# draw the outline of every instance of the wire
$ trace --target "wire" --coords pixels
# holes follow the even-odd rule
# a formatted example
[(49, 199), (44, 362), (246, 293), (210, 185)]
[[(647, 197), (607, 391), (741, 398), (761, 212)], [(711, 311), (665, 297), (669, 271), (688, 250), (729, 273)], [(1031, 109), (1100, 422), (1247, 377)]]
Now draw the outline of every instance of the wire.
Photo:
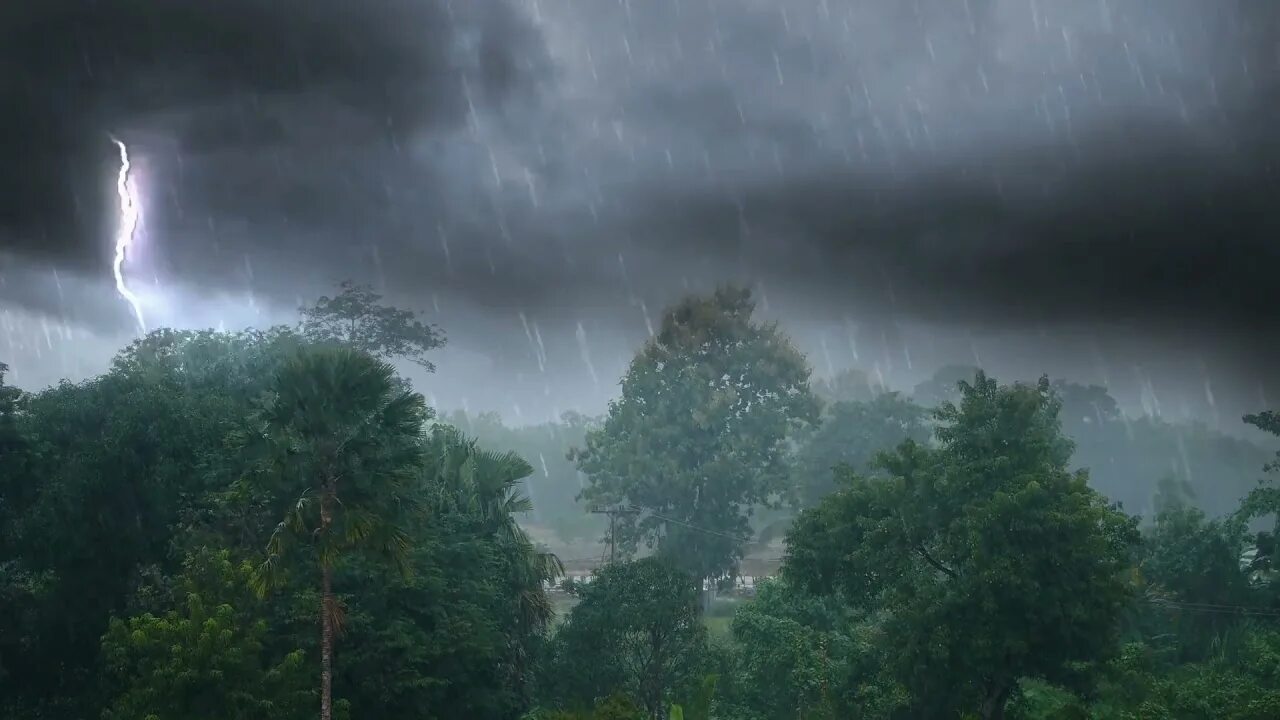
[[(710, 535), (729, 539), (737, 542), (748, 543), (752, 541), (752, 538), (736, 536), (710, 529), (701, 527), (673, 518), (668, 517), (652, 511), (647, 511), (650, 515), (666, 522), (675, 524), (700, 532)], [(638, 512), (646, 512), (643, 508), (633, 505), (631, 509)]]
[(1149, 598), (1147, 600), (1150, 604), (1168, 609), (1204, 613), (1240, 615), (1258, 617), (1273, 617), (1280, 618), (1280, 611), (1266, 608), (1210, 604), (1206, 603), (1191, 603)]

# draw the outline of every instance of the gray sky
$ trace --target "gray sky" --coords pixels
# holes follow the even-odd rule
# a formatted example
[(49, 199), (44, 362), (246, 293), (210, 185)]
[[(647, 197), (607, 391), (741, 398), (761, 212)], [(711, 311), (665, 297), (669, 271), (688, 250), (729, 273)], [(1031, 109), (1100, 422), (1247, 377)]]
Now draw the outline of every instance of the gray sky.
[(282, 319), (344, 278), (368, 282), (442, 326), (451, 341), (424, 387), (442, 406), (497, 410), (529, 420), (567, 409), (602, 410), (630, 356), (671, 299), (730, 280), (758, 287), (763, 314), (782, 320), (822, 375), (852, 364), (906, 387), (944, 363), (980, 361), (1001, 377), (1052, 375), (1105, 383), (1132, 408), (1153, 391), (1166, 415), (1193, 414), (1228, 424), (1280, 395), (1274, 368), (1280, 341), (1275, 285), (1280, 269), (1276, 191), (1280, 7), (1268, 0), (311, 0), (43, 1), (0, 7), (0, 157), (0, 354), (27, 388), (99, 371), (134, 331), (128, 305), (115, 295), (109, 266), (116, 220), (114, 134), (131, 147), (145, 218), (125, 275), (144, 298), (150, 324), (238, 327)]

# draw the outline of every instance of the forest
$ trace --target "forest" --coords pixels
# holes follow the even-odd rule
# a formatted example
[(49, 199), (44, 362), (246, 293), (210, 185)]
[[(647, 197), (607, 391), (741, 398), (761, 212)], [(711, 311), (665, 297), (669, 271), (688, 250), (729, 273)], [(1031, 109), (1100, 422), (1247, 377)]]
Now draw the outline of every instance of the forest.
[[(605, 415), (510, 427), (493, 414), (437, 413), (395, 368), (411, 362), (429, 370), (445, 331), (348, 282), (303, 311), (298, 325), (235, 332), (156, 330), (133, 342), (98, 377), (26, 393), (0, 381), (0, 718), (43, 720), (286, 720), (314, 718), (529, 720), (1144, 719), (1262, 720), (1280, 718), (1280, 585), (1273, 566), (1280, 501), (1280, 413), (1265, 407), (1237, 421), (1273, 438), (1269, 445), (1212, 427), (1127, 415), (1105, 389), (1060, 378), (996, 379), (975, 367), (947, 367), (910, 392), (890, 392), (855, 369), (819, 381), (780, 325), (762, 320), (749, 290), (728, 286), (674, 303), (631, 362)], [(777, 571), (745, 579), (750, 559), (776, 560)], [(569, 575), (565, 567), (585, 558), (591, 572)]]

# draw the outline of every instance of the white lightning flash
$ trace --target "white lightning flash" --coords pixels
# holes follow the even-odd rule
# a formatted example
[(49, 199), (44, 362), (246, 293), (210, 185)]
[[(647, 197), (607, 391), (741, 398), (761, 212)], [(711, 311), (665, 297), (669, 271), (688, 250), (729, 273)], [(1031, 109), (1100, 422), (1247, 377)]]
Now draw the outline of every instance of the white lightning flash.
[(118, 139), (112, 138), (119, 150), (121, 164), (117, 179), (117, 192), (119, 199), (121, 214), (120, 226), (116, 235), (113, 271), (117, 292), (131, 305), (140, 329), (145, 334), (146, 326), (139, 298), (128, 288), (123, 275), (123, 266), (128, 251), (132, 244), (140, 215), (140, 207), (134, 192), (133, 184), (130, 177), (131, 166), (127, 146)]

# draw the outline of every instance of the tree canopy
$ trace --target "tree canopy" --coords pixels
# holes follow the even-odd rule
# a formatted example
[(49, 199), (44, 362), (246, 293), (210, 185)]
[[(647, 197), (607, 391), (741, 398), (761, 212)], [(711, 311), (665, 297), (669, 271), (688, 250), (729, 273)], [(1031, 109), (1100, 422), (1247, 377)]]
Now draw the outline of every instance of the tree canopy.
[(747, 517), (755, 505), (779, 502), (788, 488), (788, 437), (817, 418), (819, 403), (809, 388), (810, 366), (775, 325), (753, 321), (754, 303), (748, 290), (728, 287), (707, 296), (691, 296), (667, 311), (657, 334), (640, 350), (623, 379), (620, 398), (612, 402), (603, 427), (588, 432), (584, 448), (575, 457), (590, 483), (582, 495), (592, 504), (636, 506), (645, 513), (620, 519), (618, 544), (630, 552), (641, 539), (696, 578), (716, 578), (733, 574), (750, 529)]
[(548, 699), (568, 709), (592, 704), (620, 688), (633, 697), (653, 720), (664, 718), (670, 705), (692, 694), (704, 675), (706, 632), (699, 619), (698, 596), (689, 577), (660, 558), (650, 557), (631, 562), (610, 564), (599, 571), (590, 582), (574, 587), (579, 600), (558, 633), (549, 651), (551, 656), (544, 683)]
[(844, 465), (858, 473), (875, 473), (873, 462), (878, 453), (909, 439), (921, 443), (929, 441), (931, 431), (927, 424), (927, 411), (896, 393), (881, 393), (867, 400), (835, 402), (825, 409), (819, 426), (803, 436), (796, 454), (794, 472), (800, 504), (805, 507), (812, 507), (837, 488), (836, 469)]
[(371, 287), (344, 280), (340, 285), (341, 292), (334, 297), (322, 296), (313, 306), (302, 308), (301, 332), (308, 340), (319, 343), (335, 343), (362, 351), (381, 358), (405, 358), (429, 371), (434, 371), (434, 365), (426, 359), (426, 353), (445, 345), (445, 336), (439, 327), (419, 321), (412, 311), (382, 304), (382, 296), (374, 292)]
[[(1210, 426), (1126, 415), (1105, 388), (1059, 380), (1001, 385), (981, 372), (952, 368), (935, 379), (930, 411), (850, 370), (810, 390), (808, 363), (774, 324), (758, 321), (749, 292), (731, 288), (677, 302), (633, 360), (605, 419), (572, 415), (520, 427), (491, 414), (435, 414), (387, 362), (430, 350), (441, 336), (365, 289), (345, 288), (299, 325), (233, 333), (158, 330), (132, 343), (97, 377), (29, 392), (0, 383), (0, 720), (143, 719), (373, 717), (388, 720), (465, 717), (480, 720), (928, 720), (935, 718), (1261, 720), (1280, 716), (1280, 576), (1276, 571), (1279, 455)], [(548, 524), (570, 548), (601, 558), (599, 503), (620, 508), (621, 559), (558, 585), (561, 561), (535, 540)], [(750, 576), (772, 572), (770, 532), (789, 526), (780, 576), (729, 587), (740, 558), (752, 552)], [(1280, 436), (1275, 410), (1260, 409), (1244, 421)], [(720, 580), (719, 596), (698, 591), (706, 579)]]
[(972, 383), (960, 383), (961, 404), (944, 403), (936, 412), (938, 448), (932, 449), (908, 441), (879, 459), (886, 477), (868, 478), (846, 472), (846, 487), (800, 517), (789, 538), (786, 573), (810, 589), (838, 591), (859, 609), (890, 612), (886, 635), (895, 646), (891, 661), (916, 700), (939, 712), (976, 711), (983, 718), (1001, 717), (1021, 677), (1039, 677), (1062, 683), (1077, 680), (1078, 664), (1097, 660), (1111, 647), (1134, 588), (1125, 573), (1137, 533), (1137, 521), (1109, 507), (1105, 499), (1087, 486), (1085, 474), (1066, 470), (1072, 445), (1061, 433), (1057, 416), (1060, 405), (1048, 384), (1002, 386), (979, 372)]

